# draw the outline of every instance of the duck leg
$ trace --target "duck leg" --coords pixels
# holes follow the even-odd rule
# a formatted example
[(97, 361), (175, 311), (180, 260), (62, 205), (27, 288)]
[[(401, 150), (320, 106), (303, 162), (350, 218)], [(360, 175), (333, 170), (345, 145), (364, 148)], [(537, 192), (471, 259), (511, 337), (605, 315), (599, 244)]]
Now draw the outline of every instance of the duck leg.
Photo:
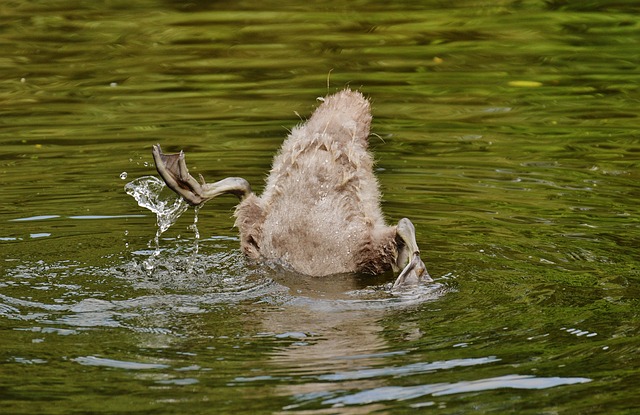
[(403, 217), (398, 223), (396, 229), (396, 238), (398, 246), (398, 257), (395, 265), (399, 268), (405, 266), (393, 285), (394, 289), (406, 287), (415, 286), (423, 282), (428, 282), (432, 280), (426, 269), (424, 262), (420, 259), (420, 252), (416, 241), (414, 224), (408, 219)]
[(229, 177), (214, 183), (205, 183), (204, 178), (200, 176), (201, 183), (191, 176), (186, 165), (185, 157), (183, 152), (176, 154), (164, 154), (161, 149), (160, 144), (153, 145), (152, 152), (157, 171), (170, 189), (174, 191), (190, 204), (196, 206), (200, 205), (213, 198), (223, 194), (231, 194), (236, 195), (239, 199), (243, 199), (252, 193), (250, 185), (245, 179), (237, 177)]

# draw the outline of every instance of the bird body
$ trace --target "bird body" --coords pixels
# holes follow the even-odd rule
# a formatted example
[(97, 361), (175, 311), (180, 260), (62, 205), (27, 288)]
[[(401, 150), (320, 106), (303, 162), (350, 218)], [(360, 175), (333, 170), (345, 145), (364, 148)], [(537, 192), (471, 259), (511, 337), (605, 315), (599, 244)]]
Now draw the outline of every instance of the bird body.
[(303, 274), (317, 276), (353, 272), (377, 274), (393, 269), (403, 269), (395, 285), (412, 285), (431, 280), (419, 255), (413, 224), (406, 218), (400, 220), (397, 225), (387, 227), (380, 206), (380, 194), (377, 180), (373, 172), (373, 158), (368, 149), (368, 138), (372, 119), (369, 101), (359, 92), (346, 89), (325, 98), (309, 119), (292, 130), (275, 157), (262, 196), (254, 194), (245, 179), (231, 177), (215, 183), (199, 183), (189, 175), (183, 153), (165, 156), (158, 145), (154, 146), (153, 153), (158, 171), (169, 187), (185, 198), (191, 204), (198, 205), (221, 194), (231, 193), (241, 198), (235, 212), (235, 226), (239, 229), (242, 250), (250, 258), (278, 261)]

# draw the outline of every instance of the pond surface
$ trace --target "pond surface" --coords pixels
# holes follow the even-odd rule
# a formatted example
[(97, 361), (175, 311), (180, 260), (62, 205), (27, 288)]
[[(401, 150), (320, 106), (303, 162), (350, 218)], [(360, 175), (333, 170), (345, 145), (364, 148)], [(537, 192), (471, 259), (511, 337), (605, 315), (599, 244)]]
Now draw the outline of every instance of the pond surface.
[[(520, 1), (326, 2), (318, 5), (282, 2), (66, 1), (15, 1), (1, 5), (0, 114), (0, 413), (268, 413), (291, 414), (448, 413), (589, 414), (634, 414), (640, 380), (640, 118), (640, 6), (636, 1)], [(310, 278), (247, 261), (240, 252), (237, 231), (232, 228), (233, 198), (220, 198), (200, 209), (196, 230), (192, 208), (156, 241), (156, 217), (124, 192), (126, 183), (155, 174), (150, 147), (159, 141), (168, 152), (185, 149), (192, 172), (210, 179), (242, 175), (260, 192), (272, 158), (289, 129), (311, 114), (318, 98), (347, 86), (363, 91), (373, 102), (372, 144), (388, 222), (410, 217), (434, 284), (400, 295), (388, 291), (393, 275)]]

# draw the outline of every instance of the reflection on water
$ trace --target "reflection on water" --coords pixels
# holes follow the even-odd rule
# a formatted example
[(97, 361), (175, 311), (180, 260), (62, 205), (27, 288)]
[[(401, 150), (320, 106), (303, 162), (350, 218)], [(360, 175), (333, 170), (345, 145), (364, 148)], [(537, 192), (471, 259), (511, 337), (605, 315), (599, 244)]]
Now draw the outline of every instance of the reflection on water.
[[(368, 405), (383, 402), (412, 400), (411, 408), (435, 404), (422, 398), (503, 389), (539, 389), (589, 382), (588, 378), (541, 377), (528, 375), (508, 375), (477, 380), (390, 387), (388, 379), (417, 378), (430, 374), (499, 363), (503, 360), (497, 356), (415, 362), (407, 364), (389, 364), (389, 360), (414, 357), (416, 350), (392, 348), (383, 335), (385, 328), (377, 322), (390, 312), (409, 311), (418, 305), (437, 300), (451, 290), (445, 284), (437, 283), (411, 294), (392, 295), (389, 286), (350, 290), (343, 294), (350, 298), (326, 298), (328, 291), (322, 289), (325, 282), (320, 280), (316, 286), (307, 280), (287, 287), (277, 282), (278, 275), (266, 273), (259, 277), (254, 269), (236, 269), (226, 275), (220, 265), (244, 264), (242, 257), (230, 257), (226, 254), (198, 257), (199, 269), (189, 268), (190, 272), (180, 272), (179, 266), (162, 251), (152, 275), (135, 261), (109, 269), (86, 269), (71, 267), (73, 273), (89, 273), (93, 275), (116, 276), (149, 294), (120, 300), (93, 298), (87, 292), (79, 303), (56, 301), (52, 304), (20, 299), (0, 294), (1, 317), (38, 325), (30, 329), (36, 343), (49, 341), (46, 336), (78, 336), (90, 328), (125, 328), (135, 333), (170, 336), (167, 342), (154, 341), (154, 347), (170, 347), (179, 338), (192, 333), (171, 326), (188, 315), (212, 315), (215, 308), (232, 306), (244, 310), (253, 328), (235, 339), (246, 344), (267, 341), (275, 343), (264, 368), (255, 369), (253, 375), (236, 376), (229, 380), (228, 386), (270, 383), (278, 396), (291, 397), (293, 402), (282, 407), (286, 411), (305, 411), (309, 408)], [(147, 378), (164, 385), (196, 385), (211, 368), (199, 365), (184, 366), (165, 359), (147, 358), (140, 360), (117, 359), (108, 355), (78, 355), (69, 360), (82, 366), (101, 367), (125, 371), (148, 372)], [(50, 275), (37, 265), (33, 268), (23, 265), (13, 271), (13, 279), (29, 276), (44, 280), (70, 272), (66, 265), (46, 267)], [(402, 330), (415, 333), (408, 338), (420, 339), (424, 335), (415, 321), (407, 321)], [(11, 361), (24, 364), (47, 364), (47, 360), (14, 356)], [(193, 262), (195, 258), (187, 252), (173, 251), (170, 256)], [(74, 289), (78, 295), (83, 287), (77, 284)], [(300, 294), (316, 292), (314, 297)], [(359, 284), (352, 280), (351, 288)], [(298, 384), (294, 379), (305, 380)]]
[[(313, 374), (314, 382), (326, 382), (328, 390), (334, 390), (341, 384), (356, 379), (395, 377), (500, 360), (495, 358), (408, 366), (404, 368), (390, 368), (386, 375), (371, 370), (347, 372), (356, 360), (363, 364), (382, 363), (386, 357), (401, 355), (409, 351), (379, 352), (390, 347), (381, 336), (383, 328), (375, 322), (391, 310), (399, 311), (438, 299), (450, 289), (438, 282), (413, 293), (392, 294), (390, 282), (383, 286), (358, 289), (361, 285), (355, 277), (341, 276), (341, 290), (327, 291), (324, 279), (294, 281), (273, 270), (251, 267), (239, 252), (230, 256), (225, 252), (195, 257), (179, 246), (171, 250), (161, 250), (158, 255), (149, 251), (137, 252), (140, 258), (113, 268), (85, 268), (78, 264), (64, 264), (49, 266), (22, 264), (9, 272), (6, 282), (10, 285), (22, 278), (31, 278), (30, 285), (53, 291), (61, 287), (47, 286), (50, 279), (71, 279), (76, 275), (91, 275), (95, 278), (116, 277), (135, 290), (123, 300), (97, 298), (81, 284), (65, 284), (66, 291), (82, 299), (77, 302), (54, 298), (51, 303), (27, 300), (0, 293), (0, 316), (6, 319), (29, 323), (33, 327), (25, 330), (34, 336), (34, 344), (52, 341), (49, 336), (82, 336), (87, 330), (104, 329), (125, 329), (141, 335), (165, 336), (153, 341), (153, 348), (172, 347), (180, 338), (193, 335), (202, 329), (176, 327), (177, 321), (200, 315), (215, 319), (219, 311), (233, 307), (243, 316), (235, 324), (248, 324), (250, 328), (232, 337), (242, 343), (273, 343), (266, 368), (256, 369), (254, 373), (287, 372), (292, 364), (307, 368), (296, 374), (307, 378)], [(70, 361), (82, 366), (101, 367), (126, 371), (149, 372), (148, 377), (159, 384), (186, 385), (198, 384), (211, 368), (204, 366), (178, 366), (166, 360), (146, 357), (141, 360), (120, 359), (108, 353), (96, 355), (72, 355)], [(230, 385), (265, 380), (265, 375), (229, 379)], [(12, 362), (27, 364), (46, 364), (46, 360), (12, 356)], [(295, 396), (300, 392), (295, 386), (278, 385), (276, 393)], [(152, 273), (143, 264), (148, 256), (155, 256), (155, 266)], [(285, 376), (269, 375), (269, 379), (277, 383), (290, 378), (289, 374)], [(148, 294), (135, 295), (139, 290)]]

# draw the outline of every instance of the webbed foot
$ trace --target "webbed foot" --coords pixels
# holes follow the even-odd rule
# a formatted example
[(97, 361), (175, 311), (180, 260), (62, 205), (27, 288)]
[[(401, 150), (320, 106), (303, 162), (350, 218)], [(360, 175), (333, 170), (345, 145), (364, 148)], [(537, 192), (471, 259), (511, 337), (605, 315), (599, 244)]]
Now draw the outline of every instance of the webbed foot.
[(420, 253), (415, 236), (415, 227), (409, 219), (404, 218), (399, 221), (397, 226), (398, 254), (397, 266), (400, 267), (406, 263), (406, 264), (394, 283), (393, 289), (409, 287), (432, 281), (424, 263), (420, 257)]
[(230, 177), (214, 183), (206, 183), (201, 175), (201, 184), (190, 175), (187, 167), (183, 151), (177, 154), (164, 154), (161, 149), (160, 144), (153, 145), (152, 152), (157, 171), (168, 187), (178, 194), (191, 205), (198, 206), (215, 197), (226, 193), (233, 194), (242, 199), (251, 193), (251, 188), (248, 182), (244, 179), (237, 177)]

